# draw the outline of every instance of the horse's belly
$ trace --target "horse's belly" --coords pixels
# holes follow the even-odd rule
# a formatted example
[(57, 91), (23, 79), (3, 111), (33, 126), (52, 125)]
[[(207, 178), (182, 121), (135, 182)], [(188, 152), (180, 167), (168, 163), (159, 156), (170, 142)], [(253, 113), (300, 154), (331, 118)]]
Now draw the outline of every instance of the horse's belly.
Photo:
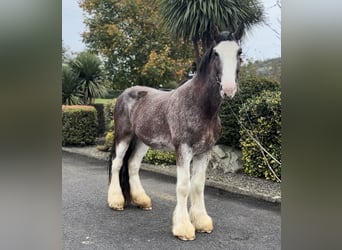
[(142, 131), (136, 131), (136, 133), (137, 137), (145, 143), (145, 144), (154, 149), (169, 151), (174, 151), (175, 149), (172, 143), (171, 142), (171, 137), (170, 137), (167, 135), (162, 135), (155, 132), (156, 133), (145, 133)]
[(169, 151), (174, 151), (175, 149), (172, 143), (171, 144), (171, 140), (169, 140), (163, 137), (152, 137), (154, 138), (149, 138), (149, 140), (147, 140), (145, 144), (146, 144), (152, 148), (155, 149)]

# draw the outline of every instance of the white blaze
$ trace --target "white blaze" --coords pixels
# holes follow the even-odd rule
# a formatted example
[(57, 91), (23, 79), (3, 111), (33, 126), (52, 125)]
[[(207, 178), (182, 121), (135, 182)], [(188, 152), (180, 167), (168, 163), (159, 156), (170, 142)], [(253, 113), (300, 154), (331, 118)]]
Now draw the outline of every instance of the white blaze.
[(239, 49), (239, 45), (234, 41), (221, 41), (214, 49), (219, 55), (221, 61), (222, 71), (221, 82), (222, 86), (221, 95), (223, 97), (225, 93), (227, 96), (232, 97), (235, 95), (237, 89), (236, 78), (236, 71), (238, 56), (237, 57), (237, 52)]

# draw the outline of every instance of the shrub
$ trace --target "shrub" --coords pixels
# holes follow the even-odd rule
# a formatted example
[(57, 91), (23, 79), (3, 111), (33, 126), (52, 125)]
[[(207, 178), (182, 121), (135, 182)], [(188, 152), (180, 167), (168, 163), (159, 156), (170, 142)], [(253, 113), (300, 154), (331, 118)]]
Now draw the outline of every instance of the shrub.
[(157, 165), (175, 165), (176, 163), (176, 157), (174, 152), (167, 152), (156, 150), (149, 149), (146, 155), (145, 156), (144, 155), (143, 162)]
[(110, 150), (113, 144), (114, 136), (114, 132), (110, 131), (106, 133), (105, 137), (105, 141), (103, 145), (98, 145), (96, 148), (100, 151), (104, 151), (106, 152)]
[(114, 117), (113, 119), (114, 113), (114, 109), (116, 101), (116, 99), (112, 99), (114, 100), (108, 102), (104, 104), (104, 115), (105, 125), (106, 131), (114, 131)]
[(247, 77), (240, 80), (239, 87), (239, 91), (233, 99), (225, 99), (221, 105), (220, 114), (221, 121), (222, 127), (222, 133), (218, 143), (223, 144), (237, 148), (241, 147), (239, 140), (240, 140), (240, 126), (236, 116), (238, 116), (240, 108), (248, 99), (258, 95), (265, 90), (280, 90), (280, 83), (276, 81), (264, 78), (251, 77)]
[(97, 117), (97, 112), (95, 108), (90, 106), (73, 105), (75, 106), (62, 106), (62, 145), (77, 145), (82, 146), (87, 145), (94, 144), (97, 134), (97, 128), (98, 124)]
[[(280, 161), (281, 154), (281, 106), (280, 91), (265, 91), (255, 98), (247, 100), (247, 102), (243, 104), (239, 113), (240, 119), (242, 125), (240, 131), (241, 139), (243, 167), (246, 174), (258, 177), (264, 177), (267, 179), (276, 180), (276, 178), (270, 170), (268, 166), (267, 161), (278, 177), (281, 178), (281, 166), (266, 153), (263, 155), (260, 148), (250, 135), (251, 134), (276, 160)], [(267, 162), (265, 159), (266, 156)]]

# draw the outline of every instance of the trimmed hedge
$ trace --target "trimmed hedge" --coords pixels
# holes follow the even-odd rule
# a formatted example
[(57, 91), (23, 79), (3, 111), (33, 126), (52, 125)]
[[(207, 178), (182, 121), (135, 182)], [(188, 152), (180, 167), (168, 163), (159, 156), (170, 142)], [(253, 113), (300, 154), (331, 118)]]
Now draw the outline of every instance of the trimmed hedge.
[(222, 132), (218, 144), (223, 144), (237, 148), (241, 148), (240, 141), (240, 126), (238, 121), (235, 115), (238, 116), (241, 106), (250, 98), (254, 97), (258, 95), (265, 90), (269, 90), (273, 91), (278, 90), (280, 91), (280, 83), (274, 80), (269, 79), (265, 78), (251, 77), (242, 78), (239, 84), (239, 90), (235, 97), (231, 99), (225, 98), (221, 106), (220, 113), (221, 122), (222, 126)]
[(98, 124), (97, 117), (97, 112), (95, 108), (91, 106), (75, 105), (70, 106), (62, 106), (62, 145), (76, 145), (80, 146), (89, 145), (95, 144), (95, 140), (97, 135)]
[(260, 148), (250, 135), (252, 135), (276, 160), (280, 161), (281, 155), (281, 106), (280, 91), (264, 91), (257, 97), (247, 100), (247, 102), (243, 104), (239, 113), (241, 123), (243, 125), (240, 130), (242, 151), (243, 169), (246, 174), (258, 177), (263, 177), (276, 181), (277, 179), (270, 170), (267, 164), (267, 160), (271, 167), (279, 178), (281, 178), (281, 166), (265, 152), (265, 158), (260, 149)]

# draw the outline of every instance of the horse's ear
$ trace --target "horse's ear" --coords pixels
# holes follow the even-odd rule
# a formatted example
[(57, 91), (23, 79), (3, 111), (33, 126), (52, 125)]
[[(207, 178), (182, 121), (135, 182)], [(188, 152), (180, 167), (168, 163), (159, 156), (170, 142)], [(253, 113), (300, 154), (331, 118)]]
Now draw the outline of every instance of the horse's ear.
[(238, 27), (236, 31), (234, 33), (234, 37), (237, 41), (241, 40), (242, 37), (244, 33), (244, 28), (245, 28), (243, 23), (241, 23)]
[(213, 28), (213, 35), (214, 41), (213, 40), (214, 45), (213, 43), (214, 46), (216, 45), (217, 42), (218, 43), (220, 39), (220, 33), (217, 26), (215, 25)]

